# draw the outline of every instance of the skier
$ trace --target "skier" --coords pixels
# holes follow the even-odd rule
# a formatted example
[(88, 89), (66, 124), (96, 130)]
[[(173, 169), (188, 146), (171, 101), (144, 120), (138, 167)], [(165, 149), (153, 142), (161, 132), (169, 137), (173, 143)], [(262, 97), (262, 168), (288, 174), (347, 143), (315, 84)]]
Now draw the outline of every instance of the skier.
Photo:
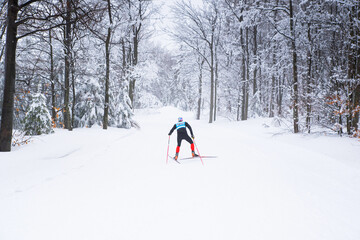
[[(177, 143), (176, 154), (174, 158), (176, 161), (178, 158), (179, 152), (180, 150), (181, 142), (183, 139), (190, 143), (191, 145), (192, 156), (195, 157), (199, 156), (195, 153), (194, 148), (194, 144), (192, 139), (194, 139), (194, 137), (191, 126), (186, 122), (184, 122), (182, 117), (178, 117), (178, 122), (173, 126), (168, 135), (170, 136), (176, 128), (177, 132)], [(189, 128), (191, 135), (191, 139), (188, 134), (187, 135), (186, 127)]]

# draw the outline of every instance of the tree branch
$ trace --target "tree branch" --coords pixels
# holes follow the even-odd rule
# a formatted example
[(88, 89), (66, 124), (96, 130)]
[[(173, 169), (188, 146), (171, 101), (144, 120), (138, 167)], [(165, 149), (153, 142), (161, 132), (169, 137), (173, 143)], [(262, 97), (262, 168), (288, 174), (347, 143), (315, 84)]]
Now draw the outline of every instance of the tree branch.
[(61, 24), (54, 25), (50, 27), (42, 29), (38, 29), (34, 30), (22, 35), (17, 37), (17, 39), (20, 39), (25, 37), (39, 32), (43, 32), (48, 31), (55, 28), (62, 26), (66, 25), (64, 24), (66, 23), (59, 23)]
[(35, 2), (42, 1), (40, 0), (28, 0), (30, 1), (26, 2), (23, 4), (19, 6), (19, 10), (28, 6), (29, 5), (30, 5)]

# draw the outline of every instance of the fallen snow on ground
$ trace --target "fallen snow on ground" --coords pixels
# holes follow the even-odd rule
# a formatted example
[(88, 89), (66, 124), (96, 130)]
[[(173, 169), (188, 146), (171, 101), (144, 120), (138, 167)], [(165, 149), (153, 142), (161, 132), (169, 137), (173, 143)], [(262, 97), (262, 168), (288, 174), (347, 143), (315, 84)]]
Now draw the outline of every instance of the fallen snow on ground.
[[(75, 129), (71, 132), (59, 129), (52, 135), (34, 137), (30, 144), (15, 148), (11, 153), (0, 153), (0, 240), (141, 240), (145, 239), (168, 240), (215, 240), (264, 239), (269, 240), (292, 239), (360, 240), (360, 143), (356, 139), (344, 138), (323, 134), (295, 135), (272, 126), (272, 119), (255, 119), (239, 122), (231, 122), (223, 118), (212, 124), (208, 124), (206, 119), (197, 121), (192, 113), (183, 112), (175, 108), (168, 107), (159, 109), (149, 109), (136, 111), (136, 119), (141, 127), (140, 131), (111, 128), (105, 131), (100, 128)], [(193, 129), (197, 146), (202, 155), (215, 155), (219, 158), (203, 159), (204, 167), (199, 159), (184, 160), (179, 164), (166, 158), (169, 131), (179, 115), (189, 122)], [(190, 156), (190, 145), (183, 140), (180, 158)], [(176, 132), (170, 140), (170, 154), (174, 155), (176, 144)]]

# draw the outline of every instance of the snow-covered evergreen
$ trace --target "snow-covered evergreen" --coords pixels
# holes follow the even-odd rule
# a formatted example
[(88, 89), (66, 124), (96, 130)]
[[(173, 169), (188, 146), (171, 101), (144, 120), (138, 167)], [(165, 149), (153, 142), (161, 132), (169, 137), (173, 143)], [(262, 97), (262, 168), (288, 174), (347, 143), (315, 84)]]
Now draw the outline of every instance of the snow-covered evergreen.
[(30, 106), (27, 112), (23, 121), (24, 127), (24, 131), (26, 135), (37, 135), (53, 133), (52, 122), (52, 120), (46, 104), (46, 100), (45, 96), (41, 93), (36, 93), (32, 95), (32, 98)]
[[(123, 86), (127, 83), (124, 79), (120, 79), (120, 82), (118, 82), (117, 87), (113, 87), (111, 93), (111, 100), (113, 103), (110, 107), (110, 112), (109, 125), (115, 127), (128, 129), (132, 127), (133, 110), (132, 108), (130, 99), (127, 90), (129, 89)], [(114, 81), (114, 84), (116, 84), (116, 81)]]

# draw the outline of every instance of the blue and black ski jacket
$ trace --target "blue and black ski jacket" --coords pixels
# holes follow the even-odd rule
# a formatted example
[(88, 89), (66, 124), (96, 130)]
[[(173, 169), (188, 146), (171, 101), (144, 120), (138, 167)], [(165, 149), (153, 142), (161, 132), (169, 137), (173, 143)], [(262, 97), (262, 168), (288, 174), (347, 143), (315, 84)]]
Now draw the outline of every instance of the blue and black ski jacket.
[(186, 134), (187, 136), (186, 126), (189, 129), (192, 137), (194, 136), (193, 133), (191, 126), (186, 122), (179, 122), (175, 124), (174, 124), (173, 128), (170, 131), (168, 135), (171, 135), (176, 128), (178, 134)]

